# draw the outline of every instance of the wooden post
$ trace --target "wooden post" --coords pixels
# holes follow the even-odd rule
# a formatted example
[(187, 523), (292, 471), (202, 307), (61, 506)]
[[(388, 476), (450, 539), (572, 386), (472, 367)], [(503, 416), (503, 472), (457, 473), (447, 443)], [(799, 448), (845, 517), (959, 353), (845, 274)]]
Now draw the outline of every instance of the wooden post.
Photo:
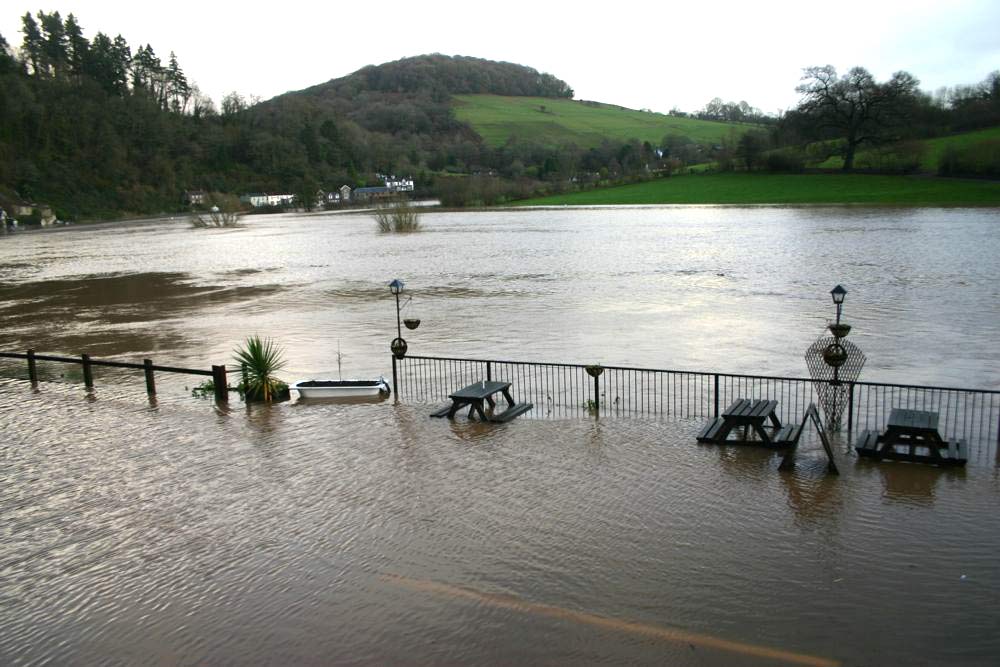
[(212, 373), (215, 397), (215, 401), (224, 403), (228, 402), (228, 386), (227, 382), (226, 369), (225, 365), (212, 365)]
[(241, 363), (241, 373), (243, 388), (244, 393), (248, 391), (249, 387), (248, 369), (246, 363)]
[(29, 380), (33, 383), (37, 383), (38, 379), (35, 355), (35, 351), (32, 349), (27, 349), (27, 356), (28, 370)]
[(156, 394), (152, 359), (143, 359), (145, 379), (147, 391), (148, 395), (152, 396)]
[(90, 362), (90, 358), (88, 354), (81, 354), (82, 362), (82, 368), (85, 385), (87, 389), (93, 389), (94, 384), (93, 381), (93, 376), (92, 367)]
[(392, 392), (394, 396), (394, 403), (397, 404), (399, 403), (399, 392), (398, 388), (397, 367), (397, 360), (395, 354), (392, 354), (392, 373), (393, 381)]
[(489, 360), (486, 363), (486, 377), (487, 381), (492, 381), (492, 364)]

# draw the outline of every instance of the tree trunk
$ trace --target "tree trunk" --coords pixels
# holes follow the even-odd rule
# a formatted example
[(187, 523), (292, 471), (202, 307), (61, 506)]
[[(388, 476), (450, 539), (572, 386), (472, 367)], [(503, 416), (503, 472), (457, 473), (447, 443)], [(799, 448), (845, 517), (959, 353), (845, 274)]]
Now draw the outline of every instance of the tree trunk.
[(856, 145), (852, 143), (848, 143), (845, 150), (843, 169), (845, 171), (852, 171), (853, 169), (856, 149)]

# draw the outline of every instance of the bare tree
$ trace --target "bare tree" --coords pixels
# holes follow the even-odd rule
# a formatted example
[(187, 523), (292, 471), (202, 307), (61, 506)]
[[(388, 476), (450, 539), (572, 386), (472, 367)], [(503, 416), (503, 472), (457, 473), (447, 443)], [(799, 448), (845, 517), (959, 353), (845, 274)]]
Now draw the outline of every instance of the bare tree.
[(907, 72), (897, 72), (886, 83), (878, 83), (868, 71), (861, 67), (852, 68), (848, 73), (838, 78), (836, 71), (831, 65), (806, 68), (802, 78), (805, 82), (795, 89), (804, 96), (797, 110), (811, 120), (815, 128), (839, 136), (844, 142), (844, 170), (853, 170), (855, 155), (859, 146), (895, 140), (894, 131), (900, 128), (916, 100), (919, 81)]

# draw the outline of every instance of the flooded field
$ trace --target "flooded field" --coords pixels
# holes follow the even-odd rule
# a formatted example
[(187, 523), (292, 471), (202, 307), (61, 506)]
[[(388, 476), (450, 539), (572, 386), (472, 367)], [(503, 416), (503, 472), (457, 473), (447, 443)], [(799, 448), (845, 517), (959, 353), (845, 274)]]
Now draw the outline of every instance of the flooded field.
[[(96, 392), (85, 393), (77, 371), (45, 363), (37, 390), (25, 381), (21, 362), (0, 361), (0, 664), (382, 664), (985, 665), (1000, 661), (1000, 474), (991, 459), (959, 469), (857, 460), (847, 442), (833, 439), (840, 476), (828, 476), (817, 440), (807, 434), (794, 472), (778, 472), (779, 455), (761, 448), (705, 446), (694, 442), (703, 420), (635, 418), (519, 419), (501, 426), (431, 419), (426, 404), (290, 402), (266, 408), (192, 398), (185, 376), (158, 376), (159, 397), (147, 401), (141, 375), (98, 369)], [(183, 221), (0, 237), (0, 349), (70, 353), (200, 367), (231, 362), (232, 350), (248, 334), (273, 335), (287, 350), (290, 378), (335, 371), (338, 342), (344, 354), (345, 375), (389, 374), (388, 342), (396, 333), (389, 279), (405, 279), (422, 326), (407, 335), (413, 353), (628, 365), (804, 376), (802, 354), (833, 314), (828, 292), (838, 282), (849, 289), (844, 315), (869, 359), (862, 379), (1000, 388), (997, 210), (678, 208), (424, 214), (424, 232), (380, 237), (364, 216), (281, 216), (254, 218), (232, 230), (190, 230)]]
[(407, 334), (411, 353), (556, 362), (613, 364), (685, 370), (805, 376), (804, 351), (834, 315), (829, 292), (838, 282), (848, 289), (843, 317), (855, 327), (849, 338), (869, 356), (862, 380), (999, 389), (1000, 286), (1000, 211), (995, 209), (787, 208), (692, 207), (425, 213), (422, 233), (379, 236), (369, 215), (255, 216), (239, 229), (193, 230), (184, 220), (0, 237), (0, 333), (6, 349), (143, 357), (200, 367), (231, 362), (231, 350), (248, 334), (272, 335), (287, 347), (292, 376), (334, 370), (338, 341), (350, 373), (388, 372), (388, 343), (395, 335), (395, 309), (387, 283), (402, 278), (414, 300), (405, 312), (422, 317), (421, 329)]

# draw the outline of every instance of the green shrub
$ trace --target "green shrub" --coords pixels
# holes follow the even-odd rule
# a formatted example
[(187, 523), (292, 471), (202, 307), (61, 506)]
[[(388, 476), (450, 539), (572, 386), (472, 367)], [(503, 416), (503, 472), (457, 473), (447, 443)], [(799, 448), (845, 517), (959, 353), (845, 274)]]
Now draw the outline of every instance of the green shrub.
[(994, 139), (987, 139), (967, 146), (960, 147), (952, 145), (947, 146), (941, 156), (938, 167), (938, 173), (943, 176), (966, 176), (1000, 178), (1000, 140)]

